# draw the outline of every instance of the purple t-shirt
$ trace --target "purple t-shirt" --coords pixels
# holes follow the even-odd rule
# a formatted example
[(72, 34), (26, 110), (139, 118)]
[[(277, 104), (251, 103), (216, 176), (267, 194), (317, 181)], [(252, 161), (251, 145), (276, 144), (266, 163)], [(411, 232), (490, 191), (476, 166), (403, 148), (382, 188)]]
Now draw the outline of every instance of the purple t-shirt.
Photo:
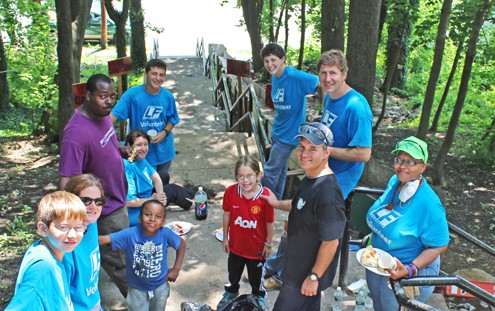
[(125, 205), (126, 201), (127, 186), (121, 154), (119, 152), (115, 129), (109, 116), (98, 120), (91, 120), (76, 110), (74, 114), (64, 129), (61, 146), (59, 168), (59, 175), (65, 177), (71, 177), (86, 173), (90, 173), (96, 176), (101, 180), (105, 192), (106, 202), (102, 210), (102, 215), (106, 216)]

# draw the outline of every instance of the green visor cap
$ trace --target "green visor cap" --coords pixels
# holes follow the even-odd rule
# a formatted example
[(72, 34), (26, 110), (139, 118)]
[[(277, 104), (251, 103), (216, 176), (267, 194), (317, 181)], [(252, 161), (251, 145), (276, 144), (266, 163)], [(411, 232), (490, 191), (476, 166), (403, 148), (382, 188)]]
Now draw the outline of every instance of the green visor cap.
[(410, 155), (413, 159), (422, 160), (425, 164), (428, 159), (428, 154), (427, 145), (424, 141), (417, 138), (413, 136), (411, 136), (397, 143), (396, 148), (390, 153), (397, 155), (401, 151), (402, 151)]

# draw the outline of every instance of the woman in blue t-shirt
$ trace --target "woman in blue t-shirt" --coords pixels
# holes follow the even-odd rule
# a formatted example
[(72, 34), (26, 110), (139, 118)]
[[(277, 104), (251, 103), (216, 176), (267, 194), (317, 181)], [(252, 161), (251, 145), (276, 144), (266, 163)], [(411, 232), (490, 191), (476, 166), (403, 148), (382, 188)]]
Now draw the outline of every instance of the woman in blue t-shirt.
[(185, 210), (190, 209), (193, 204), (194, 191), (175, 184), (169, 184), (169, 177), (168, 173), (159, 175), (153, 167), (149, 164), (145, 158), (148, 152), (148, 147), (150, 140), (149, 135), (142, 130), (136, 129), (127, 135), (125, 145), (132, 148), (131, 156), (127, 159), (123, 159), (124, 163), (126, 177), (128, 184), (128, 191), (126, 201), (131, 226), (138, 224), (139, 209), (144, 202), (154, 199), (160, 201), (165, 207), (171, 203), (177, 205)]
[[(367, 223), (372, 231), (371, 240), (372, 246), (387, 252), (396, 259), (396, 268), (387, 270), (390, 276), (376, 274), (370, 270), (366, 270), (366, 277), (375, 310), (398, 310), (399, 307), (394, 294), (387, 284), (389, 278), (394, 280), (418, 275), (423, 276), (438, 275), (440, 267), (440, 256), (447, 248), (449, 241), (449, 233), (445, 210), (439, 198), (422, 175), (427, 167), (428, 154), (426, 142), (412, 136), (399, 142), (391, 153), (397, 155), (394, 159), (394, 167), (395, 175), (390, 179), (384, 194), (372, 205), (367, 214)], [(434, 286), (422, 286), (414, 289), (414, 299), (423, 302), (432, 294)]]

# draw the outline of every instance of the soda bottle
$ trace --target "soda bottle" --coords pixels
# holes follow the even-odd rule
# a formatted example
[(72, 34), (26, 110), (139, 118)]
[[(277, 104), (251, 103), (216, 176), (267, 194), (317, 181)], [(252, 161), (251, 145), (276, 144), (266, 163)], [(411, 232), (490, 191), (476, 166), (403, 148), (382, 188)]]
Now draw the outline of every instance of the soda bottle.
[(205, 220), (207, 217), (208, 212), (207, 201), (207, 194), (204, 192), (203, 187), (199, 187), (194, 197), (195, 205), (195, 213), (196, 219), (201, 220)]
[(340, 286), (339, 286), (334, 293), (333, 311), (340, 311), (344, 310), (343, 303), (344, 298), (344, 294)]
[(364, 289), (360, 289), (356, 298), (356, 305), (354, 310), (357, 311), (364, 311), (365, 309), (365, 305), (364, 307), (366, 296), (363, 290)]

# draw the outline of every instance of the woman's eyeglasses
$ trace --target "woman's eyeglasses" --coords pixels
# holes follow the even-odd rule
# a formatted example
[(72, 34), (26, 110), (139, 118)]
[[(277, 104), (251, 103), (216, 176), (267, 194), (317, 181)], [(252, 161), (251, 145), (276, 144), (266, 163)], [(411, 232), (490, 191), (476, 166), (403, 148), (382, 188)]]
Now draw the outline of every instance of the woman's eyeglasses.
[(395, 157), (394, 160), (394, 164), (398, 164), (401, 165), (405, 163), (408, 167), (412, 167), (418, 164), (422, 164), (424, 162), (412, 159), (406, 160), (400, 157)]
[(103, 198), (95, 198), (95, 199), (87, 197), (80, 197), (81, 200), (85, 206), (88, 206), (92, 204), (93, 201), (97, 206), (103, 206), (105, 202), (105, 199)]

